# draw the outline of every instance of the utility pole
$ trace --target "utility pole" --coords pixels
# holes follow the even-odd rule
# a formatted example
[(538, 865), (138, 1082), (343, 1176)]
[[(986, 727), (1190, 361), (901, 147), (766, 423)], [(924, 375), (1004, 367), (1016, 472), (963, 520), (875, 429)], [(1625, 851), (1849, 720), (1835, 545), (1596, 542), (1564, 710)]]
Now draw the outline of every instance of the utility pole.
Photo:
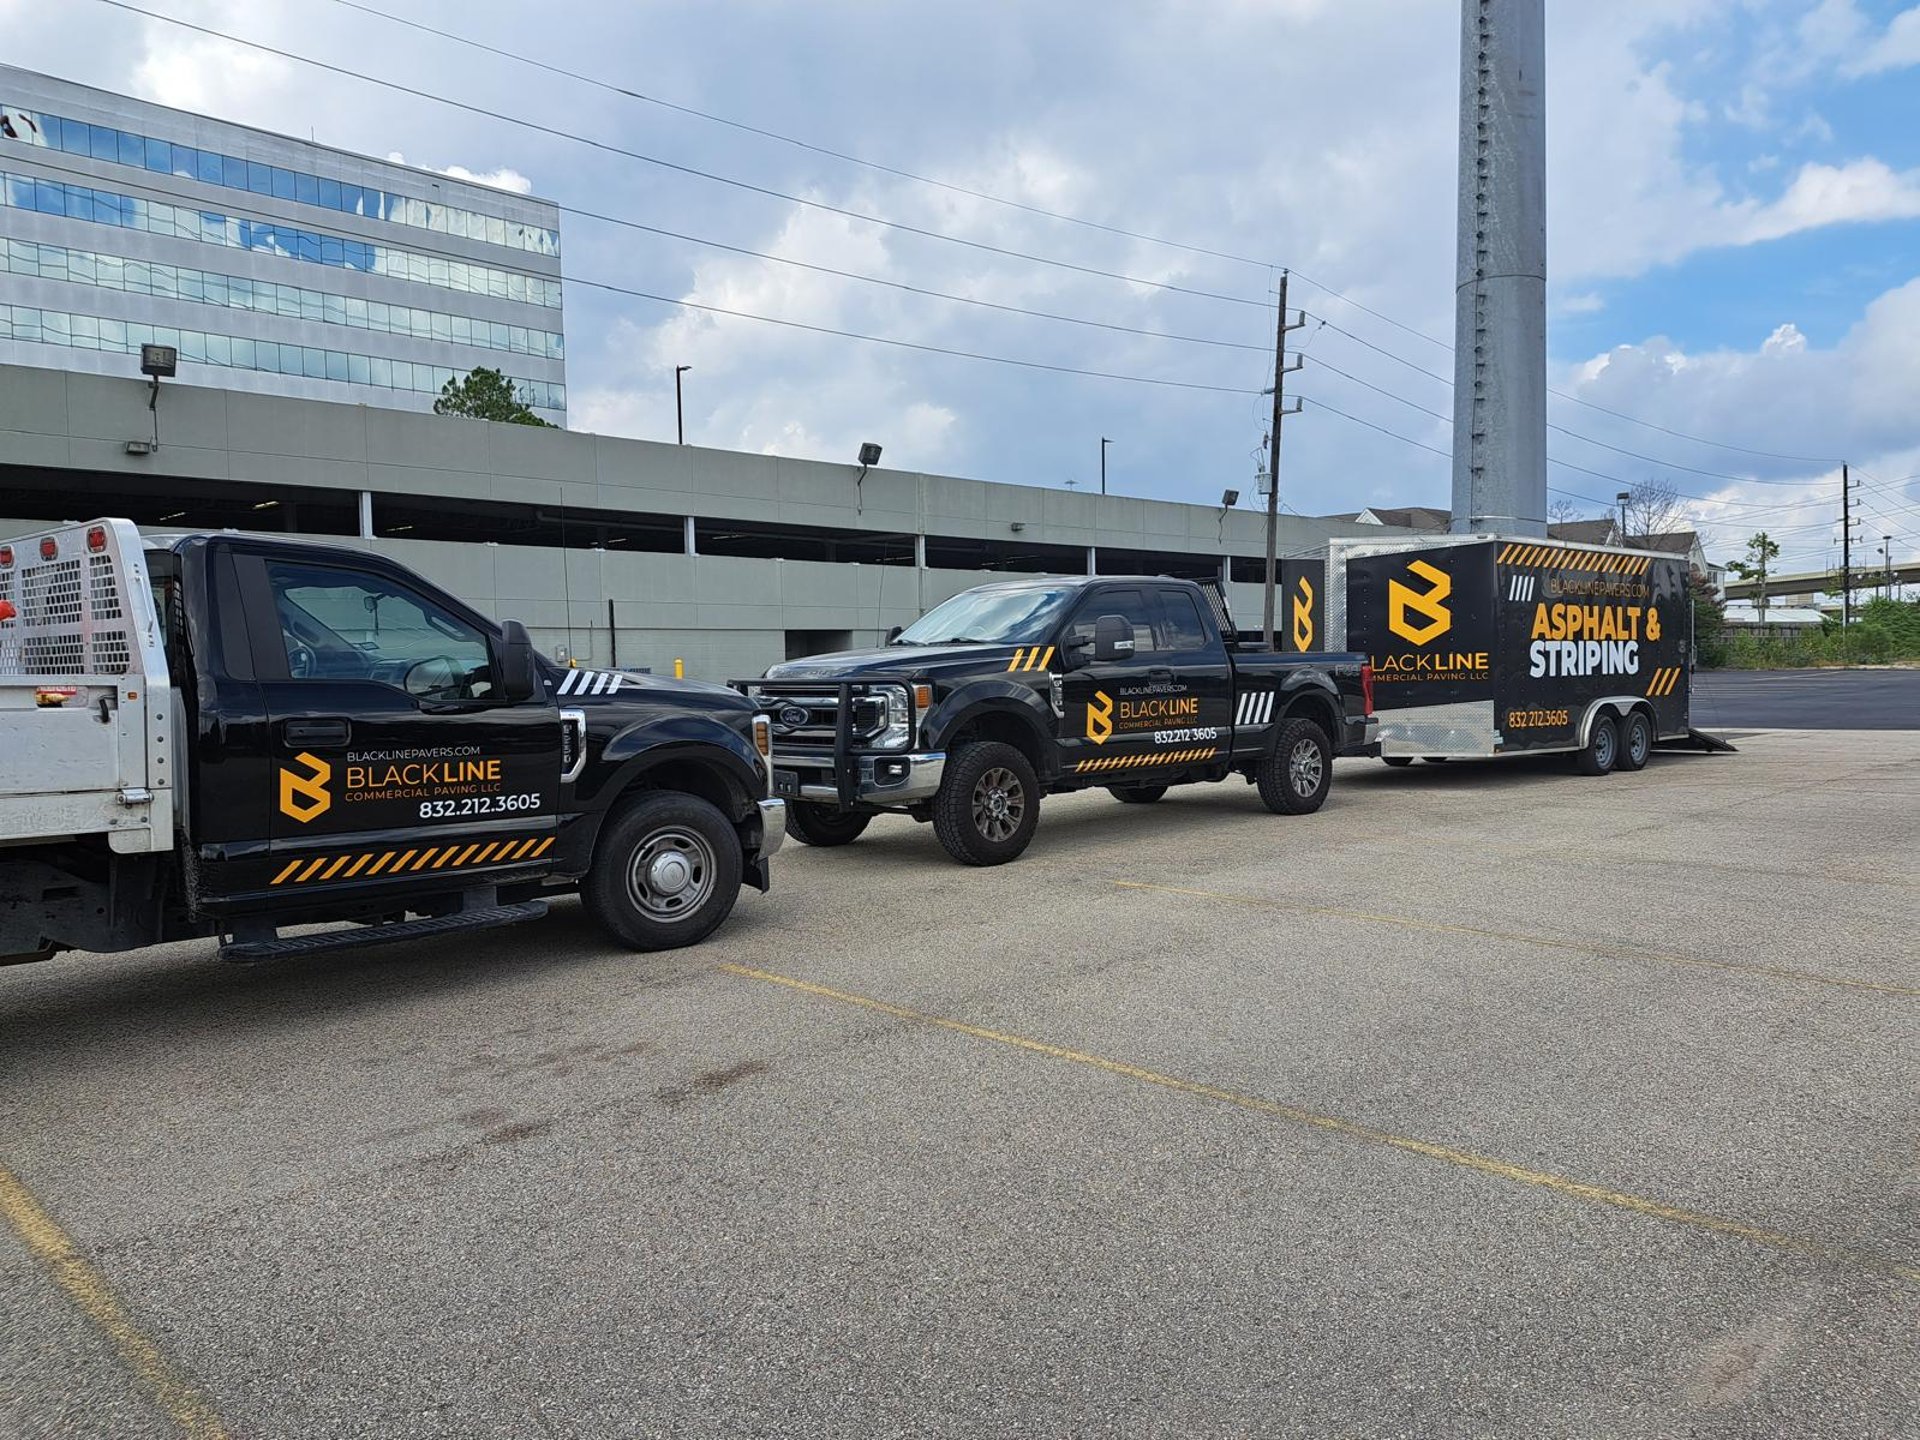
[(1842, 507), (1843, 525), (1842, 552), (1843, 629), (1851, 624), (1851, 526), (1850, 503), (1851, 485), (1848, 465), (1842, 464)]
[(1297, 357), (1291, 366), (1285, 363), (1285, 337), (1289, 331), (1301, 328), (1306, 322), (1288, 323), (1288, 271), (1283, 269), (1280, 281), (1277, 314), (1272, 415), (1269, 442), (1263, 618), (1263, 638), (1268, 651), (1275, 649), (1275, 611), (1276, 607), (1278, 486), (1282, 422), (1286, 415), (1299, 413), (1300, 403), (1297, 399), (1290, 411), (1284, 404), (1284, 376), (1302, 368), (1304, 359)]
[(691, 365), (676, 365), (675, 370), (677, 439), (677, 444), (684, 445), (684, 414), (682, 396), (682, 375), (691, 369)]
[(1108, 446), (1114, 442), (1103, 436), (1100, 441), (1100, 470), (1101, 492), (1103, 496), (1107, 494), (1107, 475), (1106, 456)]

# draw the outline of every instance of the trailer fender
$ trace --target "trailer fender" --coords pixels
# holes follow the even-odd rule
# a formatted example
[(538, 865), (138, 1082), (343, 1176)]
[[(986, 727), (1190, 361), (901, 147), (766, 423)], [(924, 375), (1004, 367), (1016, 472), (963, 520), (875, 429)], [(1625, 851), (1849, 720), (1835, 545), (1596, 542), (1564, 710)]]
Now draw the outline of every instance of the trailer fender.
[(1584, 749), (1589, 742), (1593, 727), (1600, 718), (1609, 716), (1617, 720), (1624, 720), (1627, 715), (1636, 709), (1645, 710), (1651, 718), (1655, 713), (1643, 697), (1630, 695), (1602, 697), (1591, 702), (1582, 716), (1578, 731), (1578, 744), (1575, 749)]

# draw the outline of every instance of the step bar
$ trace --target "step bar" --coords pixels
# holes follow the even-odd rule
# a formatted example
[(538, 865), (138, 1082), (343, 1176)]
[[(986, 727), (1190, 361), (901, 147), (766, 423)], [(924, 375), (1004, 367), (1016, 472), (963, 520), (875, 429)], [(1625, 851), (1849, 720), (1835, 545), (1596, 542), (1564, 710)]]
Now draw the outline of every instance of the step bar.
[(312, 954), (390, 944), (398, 942), (511, 925), (543, 917), (548, 913), (548, 902), (536, 899), (508, 905), (485, 905), (439, 916), (283, 938), (237, 939), (222, 945), (217, 956), (222, 962), (238, 965), (251, 965)]

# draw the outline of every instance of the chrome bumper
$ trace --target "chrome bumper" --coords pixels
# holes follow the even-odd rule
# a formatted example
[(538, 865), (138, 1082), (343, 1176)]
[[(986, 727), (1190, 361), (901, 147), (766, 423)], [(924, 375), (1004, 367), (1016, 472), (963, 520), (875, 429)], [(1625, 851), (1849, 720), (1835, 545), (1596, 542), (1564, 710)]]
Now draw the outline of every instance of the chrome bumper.
[[(858, 803), (885, 806), (907, 805), (931, 799), (941, 787), (947, 756), (945, 751), (903, 754), (866, 754), (849, 757), (849, 763), (858, 768), (853, 794)], [(776, 751), (772, 761), (776, 769), (795, 771), (800, 777), (798, 799), (838, 805), (841, 797), (833, 776), (831, 763), (818, 756), (783, 756)]]
[(760, 816), (762, 832), (757, 858), (764, 860), (773, 856), (782, 848), (786, 835), (787, 802), (783, 799), (773, 798), (756, 801)]

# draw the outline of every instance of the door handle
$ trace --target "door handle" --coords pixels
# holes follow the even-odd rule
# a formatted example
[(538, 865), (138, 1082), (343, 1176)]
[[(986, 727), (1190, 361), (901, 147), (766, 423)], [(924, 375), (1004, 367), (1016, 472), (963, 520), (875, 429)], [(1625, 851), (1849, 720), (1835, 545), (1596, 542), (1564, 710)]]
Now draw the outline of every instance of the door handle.
[(1175, 673), (1169, 668), (1155, 668), (1148, 671), (1148, 679), (1150, 683), (1160, 683), (1171, 684)]
[(283, 723), (283, 735), (287, 745), (307, 748), (341, 748), (348, 744), (350, 737), (350, 722), (344, 718), (290, 720)]

